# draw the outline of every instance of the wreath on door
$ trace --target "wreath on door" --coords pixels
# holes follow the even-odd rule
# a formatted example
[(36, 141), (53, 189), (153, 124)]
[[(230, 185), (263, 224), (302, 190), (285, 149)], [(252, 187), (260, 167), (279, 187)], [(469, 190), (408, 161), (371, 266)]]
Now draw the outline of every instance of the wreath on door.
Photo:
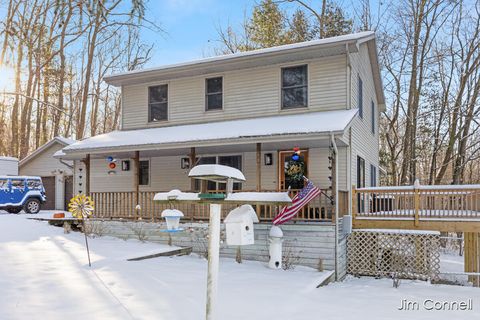
[(285, 173), (289, 178), (292, 182), (296, 183), (303, 182), (304, 178), (305, 170), (306, 168), (304, 159), (300, 156), (300, 152), (299, 148), (294, 148), (294, 152), (290, 159), (287, 163), (285, 170)]

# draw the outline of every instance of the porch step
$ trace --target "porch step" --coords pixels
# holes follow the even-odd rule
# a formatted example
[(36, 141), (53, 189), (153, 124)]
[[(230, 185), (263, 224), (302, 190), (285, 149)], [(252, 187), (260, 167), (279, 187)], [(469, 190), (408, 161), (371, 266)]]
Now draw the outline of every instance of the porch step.
[(127, 261), (138, 261), (142, 260), (168, 256), (180, 256), (187, 255), (191, 254), (192, 250), (192, 247), (184, 247), (182, 248), (176, 249), (164, 252), (143, 256), (127, 259)]
[(335, 279), (335, 271), (333, 270), (329, 271), (325, 271), (323, 275), (318, 279), (317, 280), (318, 286), (317, 284), (316, 288), (319, 288), (327, 285)]

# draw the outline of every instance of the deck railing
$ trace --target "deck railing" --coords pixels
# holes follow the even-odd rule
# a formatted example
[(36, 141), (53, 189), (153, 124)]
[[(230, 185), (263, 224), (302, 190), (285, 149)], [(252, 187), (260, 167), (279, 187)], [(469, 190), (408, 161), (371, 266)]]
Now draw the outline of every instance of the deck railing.
[[(158, 203), (153, 201), (154, 196), (158, 191), (140, 191), (138, 197), (137, 201), (135, 192), (92, 192), (90, 193), (95, 203), (95, 210), (94, 217), (108, 219), (148, 219), (153, 221), (157, 221), (161, 219), (161, 213), (164, 209), (171, 208), (171, 205)], [(300, 211), (294, 219), (296, 221), (332, 221), (335, 215), (334, 212), (335, 207), (330, 199), (332, 192), (327, 189), (320, 195), (314, 199), (305, 207)], [(175, 205), (175, 208), (181, 210), (185, 215), (184, 219), (193, 221), (204, 220), (208, 220), (209, 216), (209, 204), (184, 204), (180, 203)], [(275, 205), (259, 205), (254, 207), (260, 220), (263, 221), (272, 221), (281, 208)], [(347, 213), (348, 209), (348, 192), (344, 191), (340, 191), (338, 195), (339, 207), (339, 212), (340, 216)], [(225, 203), (222, 207), (222, 217), (224, 217), (237, 205)], [(300, 190), (290, 190), (291, 198)], [(210, 193), (220, 192), (222, 190), (209, 190)], [(141, 210), (136, 210), (137, 204), (140, 206)], [(262, 190), (265, 191), (275, 191), (273, 190)]]
[(442, 220), (467, 220), (480, 219), (480, 186), (476, 185), (444, 185), (440, 186), (416, 186), (394, 187), (377, 187), (356, 189), (354, 188), (352, 193), (353, 209), (354, 218), (393, 219), (415, 220), (417, 222), (422, 219)]

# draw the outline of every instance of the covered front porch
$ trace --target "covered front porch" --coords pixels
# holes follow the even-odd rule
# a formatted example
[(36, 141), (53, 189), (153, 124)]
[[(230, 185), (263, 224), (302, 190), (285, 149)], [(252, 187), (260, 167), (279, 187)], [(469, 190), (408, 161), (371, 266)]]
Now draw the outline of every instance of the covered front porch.
[[(285, 167), (291, 156), (294, 144), (285, 142), (285, 146), (266, 146), (268, 151), (262, 151), (263, 144), (257, 143), (239, 147), (214, 150), (207, 147), (191, 147), (188, 153), (182, 153), (182, 150), (159, 151), (143, 151), (121, 154), (100, 154), (90, 155), (89, 165), (85, 166), (89, 176), (89, 193), (95, 202), (95, 217), (111, 219), (138, 219), (156, 221), (161, 219), (161, 213), (168, 205), (153, 202), (153, 198), (156, 193), (169, 191), (173, 189), (194, 192), (204, 191), (210, 193), (224, 192), (225, 186), (219, 183), (205, 183), (188, 178), (190, 163), (201, 164), (216, 163), (228, 165), (238, 168), (245, 174), (247, 181), (242, 184), (235, 184), (235, 191), (289, 191), (292, 198), (301, 188), (297, 185), (287, 190), (290, 183)], [(300, 211), (294, 220), (301, 221), (332, 222), (335, 216), (335, 198), (338, 198), (340, 216), (348, 212), (348, 193), (345, 178), (346, 170), (339, 174), (341, 186), (336, 197), (334, 166), (337, 159), (332, 153), (329, 147), (321, 146), (322, 142), (318, 141), (313, 144), (303, 142), (300, 154), (306, 164), (306, 174), (323, 192), (306, 207)], [(209, 206), (204, 204), (181, 204), (179, 208), (185, 215), (185, 219), (192, 221), (208, 220)], [(276, 215), (280, 208), (274, 205), (254, 205), (260, 220), (264, 222), (271, 221)], [(104, 159), (113, 155), (117, 167), (130, 163), (130, 171), (124, 171), (120, 168), (114, 171), (107, 167), (109, 162)], [(236, 206), (224, 204), (222, 213), (224, 216)], [(346, 151), (343, 146), (341, 155), (346, 156)]]
[[(300, 147), (300, 157), (305, 165), (304, 175), (323, 191), (319, 196), (297, 214), (295, 222), (333, 222), (335, 218), (335, 208), (338, 201), (339, 217), (349, 212), (349, 184), (350, 166), (348, 140), (346, 132), (355, 113), (350, 110), (342, 110), (309, 115), (280, 116), (258, 122), (276, 129), (260, 131), (250, 122), (258, 119), (240, 120), (201, 125), (192, 125), (114, 132), (82, 141), (63, 150), (62, 159), (75, 159), (75, 193), (89, 193), (95, 202), (95, 217), (105, 219), (138, 219), (155, 221), (160, 219), (161, 213), (168, 205), (153, 202), (154, 193), (176, 190), (216, 193), (226, 189), (221, 183), (201, 182), (188, 178), (188, 172), (194, 166), (200, 164), (221, 164), (235, 167), (244, 173), (247, 182), (235, 185), (233, 189), (244, 191), (289, 191), (292, 197), (303, 187), (303, 183), (294, 183), (288, 169), (294, 147)], [(208, 206), (201, 204), (189, 204), (179, 208), (185, 215), (185, 219), (195, 221), (208, 219)], [(257, 215), (262, 222), (271, 221), (280, 209), (273, 205), (255, 205)], [(288, 125), (293, 120), (300, 121), (299, 127), (292, 132), (290, 127), (286, 133), (275, 133), (277, 129)], [(215, 139), (202, 139), (203, 130), (217, 130), (226, 130), (215, 135)], [(224, 216), (233, 208), (223, 205)], [(328, 123), (323, 129), (319, 123)], [(178, 134), (184, 135), (179, 142)]]

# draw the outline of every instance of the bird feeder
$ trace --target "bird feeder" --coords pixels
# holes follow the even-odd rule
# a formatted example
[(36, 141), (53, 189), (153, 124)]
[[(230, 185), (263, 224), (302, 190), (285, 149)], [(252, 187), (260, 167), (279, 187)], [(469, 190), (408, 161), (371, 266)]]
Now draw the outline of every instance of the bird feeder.
[(255, 211), (251, 205), (243, 205), (231, 211), (224, 220), (226, 227), (226, 240), (228, 245), (249, 245), (254, 244), (254, 229), (253, 222), (258, 223), (259, 221)]
[(179, 227), (180, 218), (184, 216), (184, 215), (180, 210), (174, 209), (165, 209), (162, 213), (160, 217), (165, 218), (167, 226), (167, 231), (172, 232), (178, 231), (182, 230)]

